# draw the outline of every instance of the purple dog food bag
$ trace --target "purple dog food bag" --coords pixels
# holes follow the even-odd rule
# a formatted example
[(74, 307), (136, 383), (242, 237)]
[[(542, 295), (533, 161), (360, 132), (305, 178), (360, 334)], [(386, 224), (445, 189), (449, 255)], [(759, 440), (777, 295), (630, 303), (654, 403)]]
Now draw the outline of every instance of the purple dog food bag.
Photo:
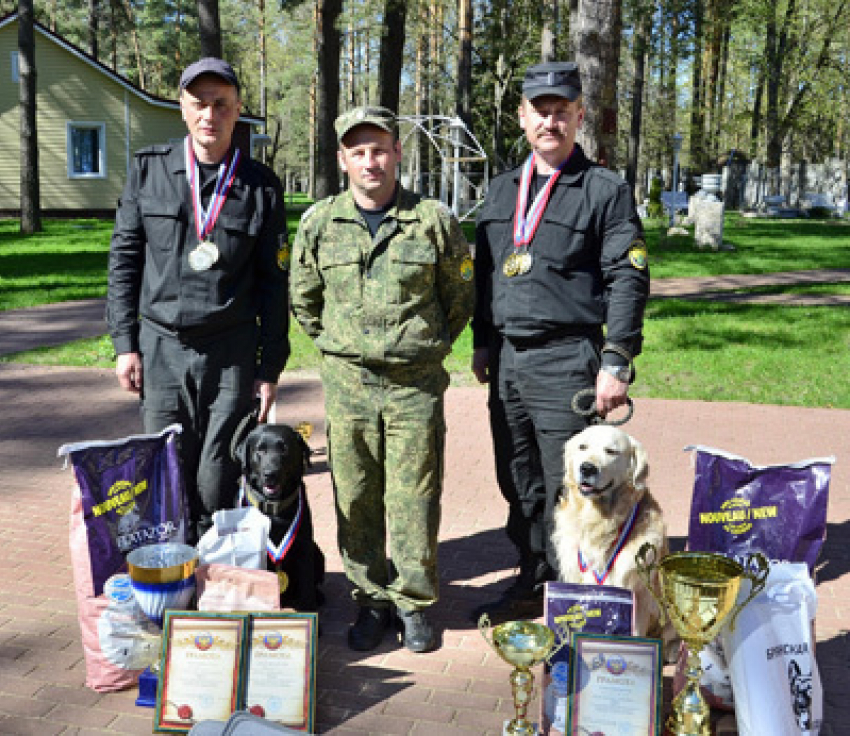
[(723, 451), (699, 446), (689, 446), (684, 449), (694, 451), (695, 477), (687, 545), (690, 550), (722, 553), (740, 559), (752, 552), (762, 552), (772, 561), (805, 562), (813, 575), (818, 555), (825, 539), (829, 482), (834, 457), (814, 458), (786, 465), (753, 466), (748, 460)]
[[(634, 602), (632, 590), (613, 586), (573, 584), (560, 582), (547, 582), (545, 586), (544, 607), (544, 617), (546, 624), (555, 634), (556, 645), (564, 639), (568, 642), (574, 632), (630, 636), (633, 631), (633, 616)], [(541, 711), (541, 733), (548, 736), (565, 734), (569, 697), (569, 666), (572, 648), (567, 643), (553, 654), (544, 665)]]
[(127, 590), (132, 594), (128, 579), (123, 587), (109, 583), (126, 570), (126, 554), (139, 547), (160, 542), (184, 542), (187, 522), (184, 492), (176, 448), (176, 435), (180, 430), (180, 425), (172, 425), (158, 434), (134, 436), (118, 440), (77, 443), (61, 446), (57, 455), (71, 458), (76, 481), (72, 494), (69, 530), (69, 544), (86, 668), (86, 685), (99, 693), (132, 687), (148, 662), (143, 659), (146, 642), (135, 637), (135, 629), (126, 625)]
[(180, 425), (173, 425), (156, 434), (134, 436), (114, 441), (100, 441), (62, 445), (57, 455), (70, 457), (81, 498), (81, 509), (86, 533), (94, 596), (101, 595), (105, 581), (112, 575), (124, 569), (126, 555), (137, 547), (155, 543), (184, 541), (187, 522), (184, 495), (176, 444)]

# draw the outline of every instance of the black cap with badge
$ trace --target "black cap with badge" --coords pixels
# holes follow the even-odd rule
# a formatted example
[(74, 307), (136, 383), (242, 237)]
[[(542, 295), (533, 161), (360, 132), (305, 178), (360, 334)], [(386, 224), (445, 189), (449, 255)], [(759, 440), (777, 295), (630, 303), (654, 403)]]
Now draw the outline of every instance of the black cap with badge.
[(547, 95), (561, 97), (571, 101), (578, 99), (582, 91), (581, 81), (578, 66), (575, 62), (547, 62), (527, 68), (523, 83), (523, 94), (528, 100)]
[(180, 79), (179, 86), (181, 90), (186, 89), (196, 79), (202, 75), (207, 74), (211, 74), (219, 77), (234, 87), (239, 91), (240, 87), (238, 79), (235, 72), (229, 63), (221, 59), (214, 57), (207, 57), (199, 60), (188, 66), (183, 72)]

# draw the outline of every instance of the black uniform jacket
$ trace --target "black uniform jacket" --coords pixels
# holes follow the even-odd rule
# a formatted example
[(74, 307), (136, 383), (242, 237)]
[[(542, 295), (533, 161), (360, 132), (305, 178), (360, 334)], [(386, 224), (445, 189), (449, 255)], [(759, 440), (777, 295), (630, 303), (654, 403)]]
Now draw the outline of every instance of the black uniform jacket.
[(189, 267), (188, 254), (199, 244), (182, 144), (147, 147), (136, 154), (130, 175), (118, 207), (109, 260), (107, 320), (116, 353), (137, 352), (140, 317), (154, 329), (186, 341), (216, 339), (238, 329), (254, 329), (259, 319), (260, 337), (257, 379), (276, 381), (288, 358), (288, 244), (283, 196), (280, 182), (269, 168), (245, 156), (240, 159), (233, 183), (211, 234), (220, 256), (210, 269), (196, 272)]
[(628, 184), (614, 173), (588, 160), (578, 145), (558, 179), (530, 247), (534, 265), (527, 274), (508, 277), (503, 272), (504, 261), (515, 250), (513, 242), (514, 217), (521, 167), (494, 178), (477, 221), (475, 257), (476, 307), (473, 325), (475, 347), (487, 347), (491, 328), (511, 340), (542, 343), (568, 334), (600, 335), (602, 326), (606, 325), (606, 342), (619, 346), (633, 357), (641, 351), (643, 312), (649, 292), (649, 274), (642, 228)]

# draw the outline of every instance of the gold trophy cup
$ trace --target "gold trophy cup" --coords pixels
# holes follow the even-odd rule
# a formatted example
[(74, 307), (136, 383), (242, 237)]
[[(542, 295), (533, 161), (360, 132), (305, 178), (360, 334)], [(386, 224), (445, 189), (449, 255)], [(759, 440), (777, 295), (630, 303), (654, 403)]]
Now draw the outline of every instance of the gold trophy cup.
[(562, 639), (556, 646), (554, 634), (546, 625), (527, 621), (516, 621), (504, 623), (492, 628), (489, 638), (487, 633), (490, 628), (489, 618), (485, 613), (479, 620), (478, 625), (479, 631), (491, 647), (505, 662), (514, 667), (510, 677), (516, 716), (506, 725), (503, 733), (509, 736), (534, 736), (537, 732), (536, 726), (527, 719), (527, 709), (532, 697), (534, 678), (530, 668), (555, 654), (567, 641)]
[[(685, 686), (672, 702), (672, 711), (666, 723), (667, 732), (676, 736), (710, 736), (710, 710), (700, 691), (701, 666), (699, 653), (706, 644), (715, 638), (728, 619), (731, 629), (738, 614), (764, 587), (768, 572), (768, 561), (762, 553), (751, 553), (742, 565), (723, 554), (700, 552), (682, 552), (665, 555), (660, 561), (656, 560), (657, 551), (647, 542), (636, 554), (637, 569), (661, 609), (662, 625), (666, 612), (688, 649), (688, 655)], [(750, 579), (752, 586), (749, 595), (742, 603), (736, 605), (740, 585), (743, 578)], [(651, 582), (654, 570), (658, 572), (660, 591), (656, 593)]]

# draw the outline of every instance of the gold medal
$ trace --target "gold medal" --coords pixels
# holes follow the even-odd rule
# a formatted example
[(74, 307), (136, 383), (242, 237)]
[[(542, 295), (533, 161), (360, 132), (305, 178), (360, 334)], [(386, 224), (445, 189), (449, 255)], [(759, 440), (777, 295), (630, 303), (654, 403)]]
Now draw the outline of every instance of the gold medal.
[(277, 574), (279, 585), (279, 592), (284, 593), (288, 587), (289, 583), (287, 574), (283, 570), (278, 570)]
[(505, 261), (503, 267), (503, 273), (508, 277), (513, 277), (517, 275), (519, 266), (517, 253), (511, 253)]
[(219, 252), (216, 246), (212, 241), (205, 239), (199, 243), (197, 247), (189, 253), (188, 258), (190, 267), (195, 271), (202, 271), (209, 270), (219, 258)]
[(526, 251), (526, 252), (519, 254), (517, 257), (518, 264), (517, 269), (517, 275), (523, 275), (529, 272), (533, 263), (533, 259), (531, 253)]

